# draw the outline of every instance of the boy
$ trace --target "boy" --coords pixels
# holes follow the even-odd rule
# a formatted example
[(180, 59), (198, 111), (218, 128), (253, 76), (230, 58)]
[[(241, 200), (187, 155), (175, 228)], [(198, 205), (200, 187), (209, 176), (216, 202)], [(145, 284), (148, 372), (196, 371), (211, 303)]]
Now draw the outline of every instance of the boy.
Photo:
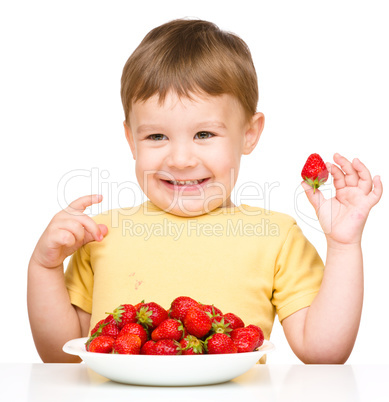
[[(363, 298), (363, 277), (361, 236), (369, 211), (381, 198), (382, 185), (378, 176), (372, 179), (366, 167), (356, 158), (351, 162), (336, 153), (333, 159), (340, 167), (327, 162), (327, 167), (333, 176), (336, 195), (332, 200), (325, 200), (319, 190), (314, 191), (303, 182), (308, 198), (314, 207), (326, 237), (328, 248), (325, 270), (320, 257), (290, 216), (244, 205), (233, 206), (230, 196), (237, 179), (241, 156), (253, 152), (264, 126), (264, 115), (256, 111), (258, 97), (256, 74), (248, 48), (240, 38), (220, 30), (209, 22), (193, 20), (176, 20), (156, 28), (147, 35), (126, 63), (123, 71), (121, 92), (125, 116), (125, 133), (135, 162), (137, 179), (149, 201), (137, 207), (110, 211), (92, 219), (82, 213), (86, 207), (101, 201), (101, 196), (86, 196), (75, 201), (54, 217), (40, 239), (30, 260), (28, 282), (28, 306), (32, 331), (38, 352), (44, 362), (76, 362), (76, 357), (62, 353), (62, 345), (70, 339), (88, 335), (89, 329), (109, 311), (124, 303), (135, 304), (142, 300), (157, 302), (166, 307), (177, 296), (186, 295), (205, 303), (213, 303), (225, 312), (233, 311), (246, 322), (261, 326), (268, 340), (276, 313), (292, 350), (304, 363), (344, 363), (351, 352), (358, 330)], [(64, 277), (62, 260), (73, 254)]]

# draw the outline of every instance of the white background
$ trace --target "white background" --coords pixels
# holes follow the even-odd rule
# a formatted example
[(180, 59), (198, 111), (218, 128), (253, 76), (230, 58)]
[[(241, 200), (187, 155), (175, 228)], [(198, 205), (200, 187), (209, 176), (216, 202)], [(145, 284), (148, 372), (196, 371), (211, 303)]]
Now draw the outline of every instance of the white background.
[[(121, 73), (124, 63), (146, 33), (156, 26), (175, 18), (194, 17), (210, 20), (223, 29), (234, 32), (243, 38), (251, 49), (259, 78), (260, 98), (258, 108), (266, 117), (265, 129), (257, 149), (250, 155), (243, 158), (238, 186), (251, 181), (264, 188), (266, 183), (275, 185), (265, 207), (293, 215), (325, 260), (325, 240), (317, 225), (312, 207), (301, 194), (300, 171), (308, 154), (318, 151), (325, 160), (331, 160), (335, 151), (349, 158), (359, 157), (374, 174), (380, 174), (385, 187), (389, 175), (387, 150), (389, 97), (388, 61), (389, 15), (384, 1), (233, 1), (163, 1), (13, 1), (0, 4), (1, 72), (0, 76), (1, 188), (1, 260), (0, 303), (2, 314), (0, 322), (0, 361), (39, 362), (30, 333), (26, 303), (26, 279), (28, 262), (37, 240), (65, 198), (69, 201), (92, 192), (101, 192), (105, 197), (104, 209), (128, 205), (141, 200), (139, 191), (130, 192), (128, 183), (135, 183), (134, 166), (122, 127), (123, 113), (119, 94)], [(388, 285), (387, 226), (389, 222), (386, 194), (372, 211), (364, 231), (363, 242), (365, 269), (365, 302), (359, 335), (349, 363), (387, 363), (389, 359), (387, 344)], [(277, 320), (271, 337), (278, 349), (268, 357), (268, 363), (299, 363), (288, 346)], [(264, 200), (257, 198), (240, 201), (264, 207)], [(64, 179), (76, 175), (76, 179), (68, 180), (61, 194), (57, 192)], [(329, 183), (323, 190), (329, 196), (333, 191)]]

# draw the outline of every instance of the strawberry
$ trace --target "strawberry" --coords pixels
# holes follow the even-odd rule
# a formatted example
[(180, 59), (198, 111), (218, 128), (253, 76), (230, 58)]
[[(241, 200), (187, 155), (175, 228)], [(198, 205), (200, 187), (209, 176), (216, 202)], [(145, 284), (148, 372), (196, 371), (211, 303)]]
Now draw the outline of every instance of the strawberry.
[(154, 346), (154, 351), (156, 355), (178, 355), (182, 353), (180, 343), (174, 340), (170, 339), (164, 339), (157, 341)]
[(255, 349), (261, 346), (263, 346), (262, 345), (264, 341), (264, 335), (262, 329), (260, 327), (253, 324), (251, 324), (247, 326), (247, 328), (251, 328), (255, 330), (259, 333), (259, 338), (257, 343), (255, 347)]
[(104, 320), (104, 323), (115, 324), (116, 324), (116, 322), (113, 316), (113, 314), (109, 314)]
[(155, 329), (160, 323), (168, 318), (168, 315), (165, 309), (156, 303), (154, 302), (145, 303), (141, 304), (137, 311), (136, 315), (138, 323), (151, 330)]
[(137, 311), (145, 302), (145, 300), (143, 300), (135, 305), (134, 306)]
[(317, 188), (318, 188), (327, 181), (329, 173), (323, 160), (318, 153), (314, 153), (309, 156), (302, 170), (301, 175), (305, 182), (309, 184), (313, 189), (314, 193)]
[(219, 315), (218, 315), (211, 317), (212, 324), (211, 331), (211, 332), (216, 333), (225, 333), (227, 334), (232, 331), (231, 326), (230, 328), (230, 323), (226, 321), (224, 317)]
[(119, 334), (120, 331), (116, 324), (117, 323), (111, 323), (108, 319), (108, 322), (103, 322), (106, 320), (101, 320), (103, 321), (99, 321), (91, 332), (91, 336), (90, 336), (85, 344), (88, 350), (88, 348), (90, 343), (96, 338), (102, 336), (109, 336), (115, 339), (116, 339)]
[(126, 324), (131, 323), (135, 323), (136, 321), (136, 310), (134, 306), (130, 304), (123, 304), (114, 309), (112, 314), (115, 321), (120, 329), (122, 329)]
[(103, 320), (100, 320), (91, 331), (90, 335), (92, 336), (93, 335), (97, 332), (101, 324), (104, 324), (104, 320), (105, 322), (104, 318)]
[(141, 340), (141, 346), (145, 343), (146, 343), (148, 339), (148, 335), (146, 331), (143, 326), (137, 323), (128, 323), (123, 327), (118, 336), (122, 336), (126, 334), (134, 334), (138, 336)]
[(205, 336), (210, 330), (212, 326), (212, 322), (208, 314), (199, 307), (190, 307), (185, 316), (184, 321), (184, 325), (188, 333), (197, 337), (197, 338), (201, 338)]
[(183, 337), (184, 333), (184, 327), (180, 321), (174, 319), (168, 318), (161, 323), (151, 334), (151, 340), (157, 341), (163, 339), (172, 339), (178, 341)]
[(99, 353), (111, 353), (113, 345), (115, 341), (115, 339), (109, 336), (99, 336), (92, 340), (86, 349), (90, 352)]
[(231, 332), (231, 338), (235, 344), (238, 350), (238, 353), (251, 352), (255, 349), (259, 339), (259, 332), (252, 328), (243, 327), (235, 329)]
[(222, 333), (227, 333), (231, 331), (230, 327), (229, 329), (229, 324), (224, 320), (222, 311), (213, 305), (203, 305), (203, 304), (199, 307), (208, 314), (207, 315), (211, 318), (212, 326), (211, 331), (215, 333), (217, 332)]
[(107, 325), (103, 325), (101, 331), (101, 335), (108, 336), (115, 338), (119, 335), (120, 331), (117, 325), (115, 324), (105, 324)]
[(204, 342), (192, 335), (188, 335), (180, 341), (183, 356), (184, 355), (188, 355), (203, 354), (204, 352)]
[(234, 342), (231, 337), (226, 334), (222, 333), (215, 333), (206, 339), (205, 344), (208, 354), (222, 354), (237, 353), (237, 348)]
[(113, 345), (112, 352), (114, 354), (140, 354), (141, 342), (141, 341), (140, 337), (134, 334), (125, 334), (125, 335), (118, 337), (115, 341)]
[(156, 354), (155, 347), (156, 342), (152, 340), (150, 340), (145, 343), (144, 343), (142, 347), (141, 346), (140, 354), (147, 355), (154, 355)]
[(208, 305), (202, 304), (201, 303), (200, 308), (206, 312), (207, 312), (212, 316), (218, 315), (222, 316), (223, 315), (222, 311), (213, 305)]
[(183, 321), (184, 318), (189, 308), (193, 306), (199, 307), (200, 305), (198, 302), (191, 298), (187, 296), (180, 296), (173, 300), (171, 304), (170, 311), (170, 318), (174, 318)]
[(243, 320), (239, 317), (236, 315), (232, 313), (227, 313), (223, 315), (225, 322), (230, 323), (229, 328), (232, 330), (240, 327), (244, 327), (245, 326)]

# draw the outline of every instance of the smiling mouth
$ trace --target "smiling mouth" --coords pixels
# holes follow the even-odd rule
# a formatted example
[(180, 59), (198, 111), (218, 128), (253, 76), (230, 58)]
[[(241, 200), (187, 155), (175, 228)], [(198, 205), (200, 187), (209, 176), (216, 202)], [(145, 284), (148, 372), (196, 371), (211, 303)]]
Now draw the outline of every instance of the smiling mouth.
[(183, 180), (185, 181), (179, 180), (164, 180), (167, 182), (171, 184), (179, 186), (188, 185), (195, 185), (200, 184), (209, 178), (203, 178), (205, 179), (191, 180)]

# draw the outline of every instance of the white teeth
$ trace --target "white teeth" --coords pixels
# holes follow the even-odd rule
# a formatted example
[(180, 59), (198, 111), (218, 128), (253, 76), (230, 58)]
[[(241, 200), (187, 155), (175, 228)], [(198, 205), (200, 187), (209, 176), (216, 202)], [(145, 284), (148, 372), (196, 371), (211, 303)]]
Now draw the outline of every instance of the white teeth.
[(178, 181), (172, 180), (168, 182), (175, 185), (195, 185), (200, 183), (204, 181), (204, 179), (199, 179), (201, 180), (192, 180), (182, 181)]

